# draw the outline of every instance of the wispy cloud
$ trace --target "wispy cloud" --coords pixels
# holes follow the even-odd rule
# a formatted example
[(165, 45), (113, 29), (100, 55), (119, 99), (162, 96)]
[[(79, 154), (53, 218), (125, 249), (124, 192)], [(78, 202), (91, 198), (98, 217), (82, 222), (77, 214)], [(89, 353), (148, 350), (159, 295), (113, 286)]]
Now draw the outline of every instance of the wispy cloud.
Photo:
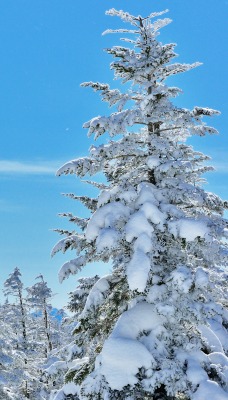
[(0, 213), (9, 213), (14, 212), (14, 213), (22, 210), (23, 208), (23, 207), (17, 204), (12, 204), (14, 203), (7, 201), (9, 200), (1, 199), (0, 200)]
[(0, 160), (0, 174), (25, 174), (25, 175), (29, 174), (44, 175), (49, 174), (54, 175), (57, 170), (62, 163), (61, 161), (43, 161), (25, 162), (10, 160)]
[(211, 160), (208, 161), (207, 164), (214, 167), (217, 172), (223, 174), (227, 174), (228, 172), (228, 168), (227, 153), (226, 149), (219, 147), (218, 148), (214, 147), (213, 149), (206, 149), (208, 150), (203, 152), (211, 157)]
[(227, 174), (228, 172), (228, 163), (219, 162), (216, 162), (212, 163), (212, 164), (217, 172)]
[(227, 161), (226, 161), (222, 159), (220, 161), (213, 159), (209, 161), (208, 160), (207, 164), (214, 167), (216, 172), (223, 174), (227, 174), (228, 172), (228, 165)]
[[(60, 160), (44, 161), (25, 162), (21, 161), (9, 160), (0, 160), (0, 175), (10, 175), (14, 174), (21, 175), (55, 175), (56, 171), (67, 161)], [(219, 161), (213, 157), (207, 164), (213, 166), (218, 173), (224, 174), (228, 173), (228, 164), (225, 157), (221, 157)]]

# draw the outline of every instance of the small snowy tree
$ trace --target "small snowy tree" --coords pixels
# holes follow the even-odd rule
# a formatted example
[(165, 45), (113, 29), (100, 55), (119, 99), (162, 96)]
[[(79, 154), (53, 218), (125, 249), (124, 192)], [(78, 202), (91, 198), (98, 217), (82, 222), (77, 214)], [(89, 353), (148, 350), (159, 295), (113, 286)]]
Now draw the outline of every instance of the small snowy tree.
[(24, 300), (23, 295), (23, 284), (21, 280), (21, 274), (19, 268), (16, 267), (13, 272), (9, 276), (9, 278), (5, 281), (4, 285), (5, 289), (4, 288), (4, 293), (6, 297), (10, 295), (15, 297), (18, 303), (20, 316), (19, 317), (19, 323), (20, 323), (23, 340), (23, 345), (26, 350), (28, 344), (27, 341), (26, 315), (26, 309)]
[[(87, 399), (158, 399), (227, 400), (227, 315), (225, 311), (225, 284), (223, 268), (227, 265), (227, 222), (223, 217), (223, 211), (226, 204), (216, 195), (203, 190), (201, 175), (212, 168), (204, 164), (209, 158), (186, 144), (186, 139), (192, 135), (216, 134), (217, 130), (205, 124), (204, 119), (220, 113), (216, 110), (195, 106), (193, 110), (176, 107), (170, 100), (182, 91), (176, 87), (169, 87), (165, 82), (168, 77), (191, 70), (201, 64), (187, 64), (173, 63), (175, 43), (164, 45), (157, 40), (158, 30), (171, 22), (168, 18), (150, 21), (166, 12), (154, 13), (145, 18), (132, 16), (128, 13), (112, 9), (106, 14), (120, 17), (123, 21), (132, 24), (132, 29), (109, 30), (104, 33), (129, 33), (133, 38), (124, 38), (126, 46), (114, 46), (106, 51), (115, 58), (111, 65), (116, 78), (127, 84), (125, 93), (117, 89), (111, 89), (108, 84), (88, 82), (82, 85), (100, 92), (102, 99), (116, 109), (108, 116), (98, 116), (84, 124), (89, 136), (94, 134), (96, 139), (107, 132), (112, 139), (108, 144), (90, 147), (90, 156), (70, 161), (58, 170), (58, 174), (75, 174), (80, 177), (103, 172), (108, 184), (94, 183), (101, 191), (97, 198), (68, 195), (82, 202), (91, 212), (90, 218), (83, 219), (65, 213), (81, 229), (81, 233), (71, 232), (55, 246), (53, 252), (76, 249), (78, 256), (62, 266), (59, 275), (60, 281), (82, 269), (86, 264), (96, 261), (112, 262), (112, 273), (94, 282), (89, 292), (75, 331), (76, 344), (82, 350), (66, 377), (67, 382), (72, 382), (72, 398)], [(68, 388), (59, 392), (58, 398), (67, 398)]]
[(32, 309), (38, 310), (41, 314), (43, 319), (43, 324), (41, 324), (41, 330), (44, 334), (46, 340), (45, 353), (47, 357), (48, 351), (52, 351), (52, 344), (50, 328), (50, 323), (49, 319), (48, 306), (50, 309), (50, 305), (48, 303), (49, 299), (53, 296), (52, 291), (47, 285), (47, 282), (44, 281), (43, 275), (39, 275), (36, 279), (40, 280), (32, 286), (27, 288), (26, 289), (28, 293), (27, 297), (27, 301)]
[(10, 386), (10, 372), (14, 357), (14, 353), (13, 342), (16, 342), (15, 333), (10, 324), (7, 317), (9, 316), (7, 312), (8, 308), (8, 304), (7, 301), (4, 305), (0, 305), (0, 327), (1, 325), (0, 334), (0, 399), (10, 399), (9, 395), (11, 392), (9, 388)]
[[(58, 312), (62, 317), (65, 315), (62, 310), (53, 309), (50, 303), (50, 297), (52, 297), (52, 292), (42, 276), (37, 277), (41, 280), (26, 290), (28, 293), (27, 298), (24, 297), (23, 288), (20, 271), (17, 267), (6, 281), (4, 292), (7, 297), (6, 303), (0, 306), (0, 322), (1, 326), (0, 333), (0, 399), (6, 399), (23, 400), (27, 399), (38, 400), (42, 400), (48, 398), (51, 390), (48, 383), (43, 377), (43, 370), (49, 361), (49, 365), (55, 361), (54, 357), (50, 354), (53, 346), (55, 351), (63, 345), (64, 339), (69, 338), (66, 334), (66, 329), (61, 326), (61, 321), (58, 320)], [(47, 354), (50, 356), (47, 361)]]
[[(40, 360), (40, 356), (37, 344), (33, 339), (33, 331), (34, 319), (28, 310), (23, 294), (23, 284), (21, 280), (21, 273), (17, 267), (4, 284), (5, 287), (4, 291), (6, 296), (13, 296), (17, 300), (12, 303), (7, 300), (5, 304), (0, 307), (0, 319), (2, 328), (0, 334), (0, 357), (3, 361), (0, 375), (4, 383), (3, 390), (7, 396), (11, 395), (14, 400), (23, 400), (27, 398), (39, 399), (35, 396), (39, 388), (40, 384), (37, 378), (37, 365)], [(1, 352), (1, 344), (3, 348)]]

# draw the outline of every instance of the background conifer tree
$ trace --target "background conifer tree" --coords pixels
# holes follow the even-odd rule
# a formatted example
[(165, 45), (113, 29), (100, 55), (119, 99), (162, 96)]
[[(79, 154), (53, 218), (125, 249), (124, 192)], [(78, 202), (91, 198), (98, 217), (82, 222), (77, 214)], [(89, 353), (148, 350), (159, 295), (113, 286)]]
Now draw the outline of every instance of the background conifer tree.
[(47, 357), (48, 352), (52, 350), (53, 346), (52, 345), (52, 341), (50, 329), (50, 325), (48, 309), (51, 306), (48, 303), (50, 299), (53, 295), (51, 289), (47, 286), (47, 282), (45, 282), (43, 276), (39, 275), (36, 279), (40, 280), (32, 286), (26, 289), (28, 294), (27, 297), (27, 301), (32, 308), (40, 312), (43, 320), (42, 328), (41, 329), (44, 334), (46, 343), (45, 353)]
[(24, 347), (27, 348), (28, 342), (27, 344), (27, 339), (26, 318), (26, 311), (25, 304), (23, 296), (23, 284), (20, 278), (21, 274), (19, 268), (16, 267), (13, 272), (9, 276), (9, 278), (5, 281), (4, 286), (5, 287), (4, 292), (5, 296), (13, 296), (17, 299), (19, 306), (20, 313), (19, 322), (20, 322), (23, 339)]
[[(198, 106), (191, 110), (177, 107), (170, 99), (181, 94), (181, 89), (165, 84), (168, 77), (196, 68), (200, 63), (182, 64), (171, 61), (176, 57), (173, 43), (164, 45), (157, 40), (159, 30), (171, 22), (168, 18), (153, 20), (166, 12), (154, 13), (145, 18), (112, 9), (106, 14), (120, 17), (124, 22), (132, 25), (132, 29), (109, 30), (104, 33), (128, 33), (130, 37), (122, 39), (126, 44), (113, 47), (105, 50), (114, 57), (111, 67), (116, 78), (126, 84), (124, 92), (111, 88), (108, 84), (87, 82), (82, 85), (99, 92), (103, 101), (115, 110), (108, 116), (98, 116), (84, 124), (89, 136), (94, 135), (95, 139), (106, 133), (112, 138), (109, 143), (91, 147), (89, 156), (68, 162), (58, 170), (58, 174), (75, 174), (80, 177), (103, 172), (107, 183), (91, 183), (101, 190), (97, 198), (69, 195), (73, 199), (81, 201), (91, 212), (90, 218), (77, 218), (72, 214), (63, 214), (81, 229), (71, 232), (55, 246), (53, 253), (69, 249), (76, 250), (77, 257), (64, 264), (59, 273), (60, 281), (82, 269), (86, 264), (97, 261), (112, 261), (112, 273), (95, 281), (88, 294), (75, 331), (75, 339), (80, 351), (74, 365), (66, 375), (67, 382), (72, 382), (72, 398), (87, 399), (152, 399), (167, 400), (180, 399), (205, 400), (209, 398), (223, 400), (227, 399), (227, 315), (225, 311), (225, 283), (223, 269), (227, 264), (227, 222), (223, 217), (225, 202), (216, 195), (203, 190), (201, 175), (213, 168), (204, 164), (208, 157), (195, 150), (185, 142), (192, 135), (214, 134), (218, 132), (206, 123), (208, 117), (220, 114), (215, 110)], [(57, 398), (68, 398), (69, 387), (60, 391)]]
[[(21, 279), (21, 274), (19, 269), (16, 267), (4, 284), (4, 292), (7, 297), (6, 302), (0, 306), (0, 322), (1, 326), (0, 333), (0, 400), (6, 400), (10, 399), (17, 400), (23, 400), (27, 399), (38, 400), (48, 399), (51, 393), (53, 388), (61, 387), (63, 380), (63, 372), (58, 382), (55, 377), (51, 380), (42, 371), (49, 368), (56, 362), (61, 359), (55, 355), (63, 346), (67, 347), (70, 343), (70, 328), (62, 323), (65, 313), (61, 310), (53, 309), (50, 303), (52, 292), (43, 278), (43, 276), (39, 276), (39, 281), (29, 288), (27, 288), (28, 296), (24, 297), (23, 283)], [(52, 371), (56, 368), (57, 367), (52, 367)]]

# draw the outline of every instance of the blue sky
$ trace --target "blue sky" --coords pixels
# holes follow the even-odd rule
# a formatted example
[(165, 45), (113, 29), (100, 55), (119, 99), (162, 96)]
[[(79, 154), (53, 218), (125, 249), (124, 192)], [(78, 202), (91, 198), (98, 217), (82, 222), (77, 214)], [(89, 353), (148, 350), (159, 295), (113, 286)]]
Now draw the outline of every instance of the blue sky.
[[(220, 131), (220, 135), (215, 137), (195, 138), (192, 142), (195, 148), (212, 156), (217, 172), (207, 175), (209, 183), (205, 188), (224, 198), (228, 198), (227, 187), (228, 168), (227, 157), (228, 134), (227, 99), (227, 38), (228, 0), (140, 0), (100, 0), (96, 2), (92, 0), (0, 0), (0, 128), (1, 136), (0, 159), (0, 221), (1, 225), (0, 250), (0, 287), (16, 265), (21, 269), (25, 286), (31, 285), (39, 273), (43, 274), (56, 295), (53, 301), (56, 306), (63, 306), (67, 300), (67, 293), (75, 288), (76, 277), (70, 278), (59, 286), (57, 274), (62, 263), (72, 258), (72, 254), (58, 255), (51, 259), (50, 254), (52, 248), (59, 238), (52, 228), (73, 228), (57, 216), (58, 213), (70, 211), (82, 215), (82, 207), (61, 195), (61, 193), (73, 192), (77, 194), (88, 194), (90, 190), (74, 177), (55, 177), (55, 171), (66, 161), (87, 154), (87, 149), (93, 142), (82, 128), (82, 123), (99, 114), (107, 113), (106, 107), (101, 103), (97, 95), (79, 86), (81, 82), (90, 80), (110, 83), (113, 88), (117, 85), (109, 68), (110, 58), (102, 49), (118, 43), (118, 35), (100, 36), (105, 29), (121, 27), (120, 20), (103, 15), (106, 9), (114, 7), (145, 16), (151, 12), (168, 8), (173, 23), (162, 30), (160, 38), (164, 43), (176, 42), (180, 62), (202, 61), (205, 65), (175, 78), (175, 85), (183, 89), (184, 93), (177, 101), (181, 107), (206, 106), (221, 110), (222, 115), (213, 119), (210, 123)], [(107, 267), (88, 266), (81, 275), (103, 273)]]

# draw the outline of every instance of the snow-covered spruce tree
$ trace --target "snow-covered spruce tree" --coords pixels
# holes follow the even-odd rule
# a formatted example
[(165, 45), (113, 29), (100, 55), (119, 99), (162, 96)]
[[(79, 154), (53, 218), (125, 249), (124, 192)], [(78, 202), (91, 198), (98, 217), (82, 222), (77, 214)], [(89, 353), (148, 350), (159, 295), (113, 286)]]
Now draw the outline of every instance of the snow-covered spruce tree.
[(44, 281), (43, 275), (39, 275), (36, 279), (40, 280), (31, 287), (26, 288), (28, 294), (27, 297), (27, 301), (33, 309), (41, 313), (43, 321), (39, 328), (41, 332), (45, 337), (46, 346), (45, 347), (45, 355), (47, 356), (48, 352), (52, 350), (52, 342), (50, 328), (50, 324), (49, 317), (48, 308), (50, 308), (49, 299), (53, 296), (52, 291), (47, 285), (47, 282)]
[(20, 329), (22, 333), (22, 337), (23, 349), (27, 349), (28, 343), (27, 338), (26, 317), (26, 311), (25, 302), (23, 296), (23, 284), (21, 280), (21, 275), (20, 271), (18, 267), (16, 267), (13, 272), (9, 276), (9, 278), (5, 281), (4, 285), (5, 289), (4, 288), (4, 293), (6, 297), (10, 296), (14, 296), (16, 299), (18, 303), (19, 307), (18, 307), (20, 315), (19, 316), (19, 321)]
[(37, 365), (40, 360), (40, 354), (38, 350), (39, 345), (34, 339), (33, 334), (34, 318), (29, 312), (24, 296), (20, 270), (16, 267), (4, 284), (4, 292), (6, 296), (15, 299), (14, 304), (7, 300), (5, 304), (0, 309), (0, 316), (2, 331), (0, 334), (0, 347), (3, 342), (4, 349), (2, 353), (3, 357), (6, 361), (5, 366), (3, 363), (0, 376), (5, 382), (4, 390), (11, 389), (5, 393), (9, 396), (12, 391), (12, 399), (19, 400), (27, 398), (39, 399), (35, 396), (39, 390), (40, 384), (39, 379), (37, 379)]
[(8, 396), (13, 392), (9, 389), (10, 385), (11, 366), (12, 366), (15, 354), (14, 349), (12, 343), (16, 342), (15, 333), (11, 326), (9, 319), (8, 309), (8, 302), (0, 306), (0, 327), (1, 325), (0, 334), (0, 399), (4, 399), (2, 400), (13, 398)]
[[(63, 391), (59, 389), (62, 388), (64, 381), (64, 376), (68, 370), (72, 368), (74, 371), (75, 361), (81, 354), (82, 350), (75, 342), (72, 332), (77, 324), (77, 320), (80, 314), (83, 310), (89, 293), (96, 281), (100, 278), (96, 275), (95, 277), (91, 277), (81, 278), (78, 280), (79, 284), (77, 289), (69, 294), (70, 300), (67, 307), (73, 315), (63, 318), (61, 326), (62, 340), (62, 345), (50, 354), (43, 372), (44, 377), (43, 381), (46, 381), (50, 392), (50, 400), (60, 398), (57, 396), (64, 396)], [(85, 344), (85, 337), (83, 333), (80, 342)], [(65, 392), (69, 393), (68, 385), (63, 388)], [(70, 392), (72, 392), (72, 386), (71, 384)], [(79, 336), (76, 340), (79, 341)]]
[[(82, 233), (72, 232), (57, 244), (53, 251), (76, 249), (78, 257), (62, 265), (59, 276), (60, 281), (82, 269), (86, 264), (96, 261), (112, 262), (112, 273), (96, 281), (89, 293), (75, 332), (76, 344), (82, 349), (74, 365), (66, 375), (66, 382), (74, 381), (72, 399), (154, 399), (165, 400), (178, 399), (205, 400), (209, 398), (219, 400), (227, 400), (227, 340), (227, 315), (225, 311), (225, 285), (223, 267), (227, 265), (227, 221), (222, 217), (225, 204), (217, 195), (203, 191), (201, 175), (211, 169), (203, 164), (207, 157), (186, 144), (188, 136), (218, 133), (215, 129), (206, 125), (203, 119), (220, 113), (208, 108), (196, 107), (192, 110), (176, 107), (170, 100), (182, 91), (176, 87), (170, 87), (165, 84), (166, 78), (196, 68), (200, 63), (189, 64), (171, 63), (175, 55), (173, 43), (164, 45), (157, 41), (158, 30), (171, 22), (168, 18), (150, 21), (166, 12), (154, 13), (145, 18), (112, 9), (106, 14), (120, 17), (123, 21), (132, 24), (132, 29), (109, 30), (105, 33), (129, 33), (133, 38), (123, 39), (129, 47), (116, 46), (106, 51), (115, 58), (111, 66), (116, 78), (127, 84), (125, 93), (110, 89), (108, 84), (87, 82), (82, 85), (100, 92), (102, 100), (116, 108), (110, 116), (97, 116), (83, 125), (97, 138), (107, 132), (112, 139), (108, 144), (90, 147), (90, 156), (68, 162), (58, 170), (58, 174), (75, 174), (80, 177), (95, 174), (102, 171), (108, 182), (106, 187), (98, 184), (102, 190), (97, 198), (68, 195), (84, 203), (91, 212), (90, 218), (82, 219), (69, 214), (70, 220), (81, 227)], [(64, 388), (58, 398), (64, 398)]]

